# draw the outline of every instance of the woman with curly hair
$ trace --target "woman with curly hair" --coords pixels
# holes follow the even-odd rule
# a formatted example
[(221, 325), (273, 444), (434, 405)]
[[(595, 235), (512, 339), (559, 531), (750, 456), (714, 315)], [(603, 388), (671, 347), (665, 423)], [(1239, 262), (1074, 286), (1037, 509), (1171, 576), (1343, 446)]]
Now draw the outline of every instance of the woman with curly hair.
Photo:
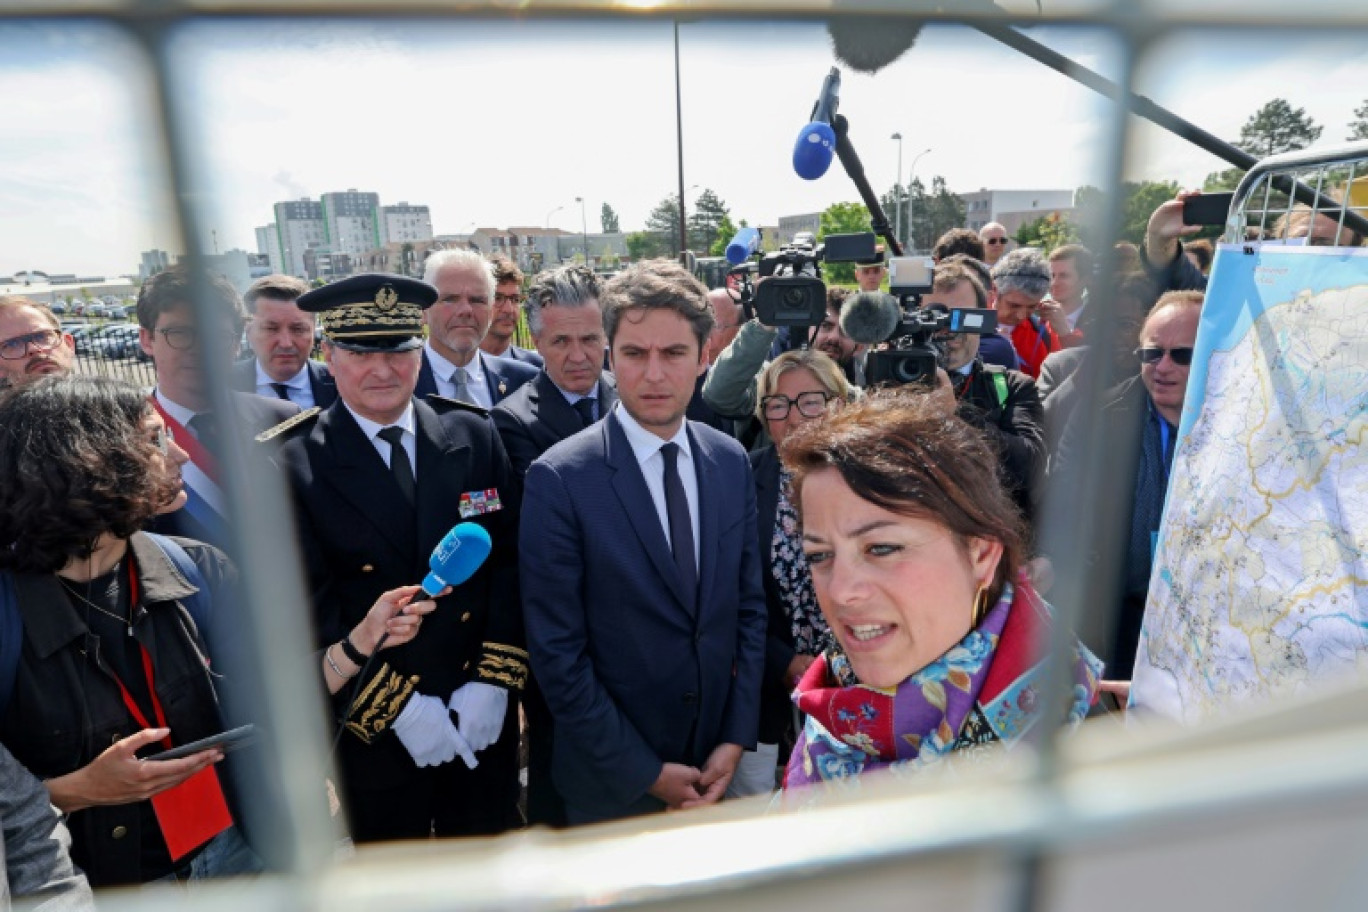
[[(238, 573), (221, 551), (199, 542), (150, 536), (139, 531), (156, 514), (177, 509), (185, 503), (179, 468), (187, 459), (146, 397), (129, 384), (104, 378), (67, 376), (42, 379), (0, 396), (0, 607), (5, 631), (22, 630), (17, 660), (0, 644), (0, 695), (0, 742), (46, 784), (53, 803), (68, 816), (74, 859), (95, 886), (256, 873), (262, 864), (234, 825), (237, 813), (215, 766), (224, 756), (215, 748), (172, 760), (139, 759), (223, 731), (218, 670), (211, 676), (209, 651), (197, 621), (211, 615), (206, 606), (231, 615)], [(355, 633), (359, 643), (374, 643), (388, 628), (393, 643), (412, 638), (424, 603), (414, 603), (393, 627), (386, 626), (417, 589), (412, 587), (385, 594)]]
[(1042, 721), (1082, 718), (1096, 694), (1100, 665), (1080, 644), (1072, 658), (1075, 684), (1069, 707), (1043, 708), (1037, 700), (1043, 665), (1039, 650), (1051, 613), (1022, 572), (1023, 532), (1020, 514), (998, 478), (996, 458), (982, 434), (944, 411), (935, 398), (916, 391), (883, 391), (792, 430), (780, 449), (800, 512), (803, 545), (819, 605), (836, 642), (803, 673), (793, 699), (808, 718), (785, 773), (786, 790), (854, 776), (879, 768), (915, 770), (962, 749), (1023, 738)]

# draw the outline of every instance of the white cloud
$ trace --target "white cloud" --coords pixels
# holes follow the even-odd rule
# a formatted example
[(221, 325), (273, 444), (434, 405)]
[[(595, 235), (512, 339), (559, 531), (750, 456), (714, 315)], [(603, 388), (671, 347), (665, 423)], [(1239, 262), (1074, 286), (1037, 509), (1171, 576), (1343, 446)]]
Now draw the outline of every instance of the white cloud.
[[(591, 230), (606, 200), (630, 231), (677, 184), (672, 33), (668, 22), (269, 23), (204, 24), (180, 31), (173, 48), (175, 98), (197, 148), (195, 193), (204, 227), (217, 231), (219, 246), (255, 249), (254, 228), (270, 221), (277, 200), (352, 188), (378, 191), (385, 202), (428, 203), (438, 232), (457, 232), (470, 225), (553, 224), (571, 231), (581, 227), (576, 196), (584, 196)], [(0, 96), (7, 99), (8, 140), (0, 146), (0, 273), (25, 268), (114, 273), (133, 270), (142, 248), (175, 246), (170, 215), (162, 202), (151, 111), (137, 57), (113, 31), (65, 24), (46, 27), (0, 26)], [(923, 148), (917, 176), (944, 175), (952, 189), (1073, 187), (1102, 180), (1111, 106), (1091, 91), (969, 28), (926, 28), (911, 51), (876, 76), (845, 73), (840, 106), (876, 193), (896, 180), (897, 145), (889, 136), (902, 132), (904, 171)], [(686, 187), (710, 187), (752, 224), (858, 197), (838, 164), (819, 182), (801, 181), (789, 166), (792, 145), (833, 57), (820, 24), (689, 23), (680, 26)], [(1314, 42), (1176, 41), (1155, 50), (1136, 87), (1220, 136), (1234, 137), (1244, 119), (1266, 100), (1281, 94), (1326, 125), (1325, 141), (1338, 141), (1351, 111), (1368, 93), (1368, 58), (1357, 44), (1332, 38)], [(1194, 182), (1222, 164), (1184, 142), (1137, 121), (1127, 174)], [(1044, 43), (1112, 77), (1123, 56), (1105, 31), (1050, 28), (1029, 33)]]

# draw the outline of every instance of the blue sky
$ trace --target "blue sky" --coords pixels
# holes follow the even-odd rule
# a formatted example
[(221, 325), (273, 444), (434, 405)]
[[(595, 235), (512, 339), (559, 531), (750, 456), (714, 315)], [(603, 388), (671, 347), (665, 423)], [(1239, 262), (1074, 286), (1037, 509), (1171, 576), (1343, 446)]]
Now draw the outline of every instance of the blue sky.
[[(581, 227), (577, 195), (586, 198), (590, 231), (607, 200), (630, 231), (675, 184), (675, 119), (671, 28), (667, 22), (627, 23), (446, 23), (435, 26), (316, 23), (212, 24), (183, 30), (172, 47), (174, 87), (197, 151), (194, 196), (205, 232), (216, 230), (219, 247), (255, 249), (253, 228), (269, 221), (273, 201), (354, 188), (378, 191), (385, 202), (427, 203), (439, 234), (459, 232), (471, 225), (544, 224), (576, 231)], [(46, 27), (0, 26), (0, 97), (6, 98), (6, 129), (0, 150), (0, 274), (28, 268), (110, 274), (134, 271), (140, 249), (174, 246), (146, 75), (135, 52), (117, 32), (92, 26), (65, 24)], [(881, 192), (895, 181), (897, 145), (889, 136), (903, 133), (903, 173), (922, 149), (917, 176), (943, 175), (952, 188), (1070, 188), (1102, 179), (1108, 105), (1093, 93), (971, 30), (939, 26), (925, 31), (911, 51), (873, 77), (845, 72), (841, 107), (872, 183)], [(689, 23), (681, 27), (686, 186), (713, 187), (740, 217), (756, 223), (856, 198), (854, 187), (837, 166), (818, 182), (800, 181), (788, 165), (791, 148), (833, 57), (821, 25)], [(1281, 94), (1327, 127), (1321, 143), (1340, 142), (1353, 109), (1368, 97), (1368, 49), (1333, 36), (1269, 41), (1201, 35), (1157, 45), (1137, 73), (1137, 88), (1222, 137), (1233, 138), (1254, 109)], [(1139, 125), (1133, 133), (1127, 175), (1195, 184), (1222, 163), (1155, 128)], [(1104, 31), (1051, 28), (1032, 33), (1048, 45), (1113, 76), (1121, 62), (1118, 46)]]

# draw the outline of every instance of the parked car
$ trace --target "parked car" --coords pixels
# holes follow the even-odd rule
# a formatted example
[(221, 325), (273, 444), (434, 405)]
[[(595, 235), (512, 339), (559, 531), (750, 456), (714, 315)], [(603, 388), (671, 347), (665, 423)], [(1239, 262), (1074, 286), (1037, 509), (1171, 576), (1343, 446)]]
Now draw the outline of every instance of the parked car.
[(49, 308), (53, 314), (64, 315), (68, 310), (64, 302), (53, 302)]

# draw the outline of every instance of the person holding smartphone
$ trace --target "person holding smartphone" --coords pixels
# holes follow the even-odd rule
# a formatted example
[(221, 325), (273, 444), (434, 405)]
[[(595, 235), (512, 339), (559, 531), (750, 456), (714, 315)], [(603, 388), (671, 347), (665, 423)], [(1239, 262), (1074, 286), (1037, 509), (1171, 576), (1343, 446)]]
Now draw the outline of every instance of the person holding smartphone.
[[(224, 750), (214, 746), (175, 760), (142, 759), (225, 731), (221, 700), (232, 681), (231, 646), (207, 634), (232, 627), (238, 572), (222, 551), (198, 541), (157, 537), (138, 531), (153, 517), (186, 503), (180, 470), (187, 458), (146, 396), (132, 385), (112, 379), (69, 375), (41, 379), (0, 396), (0, 541), (11, 543), (0, 551), (0, 743), (41, 780), (71, 829), (73, 858), (95, 887), (252, 874), (264, 866), (241, 832), (233, 783), (216, 768)], [(431, 601), (411, 603), (416, 586), (385, 593), (353, 633), (357, 643), (371, 649), (384, 631), (395, 644), (413, 638)]]

